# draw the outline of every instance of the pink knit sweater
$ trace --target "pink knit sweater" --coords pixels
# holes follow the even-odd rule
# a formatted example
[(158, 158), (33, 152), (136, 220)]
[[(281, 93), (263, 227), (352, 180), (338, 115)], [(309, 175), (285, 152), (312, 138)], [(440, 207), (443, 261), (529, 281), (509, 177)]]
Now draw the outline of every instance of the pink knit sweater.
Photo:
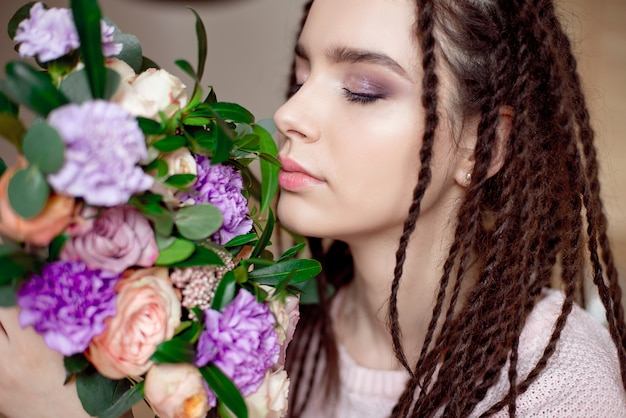
[[(543, 372), (524, 394), (517, 398), (517, 417), (550, 417), (619, 418), (626, 417), (626, 394), (619, 373), (619, 366), (615, 347), (606, 329), (581, 308), (576, 305), (570, 315), (554, 354)], [(304, 414), (305, 418), (333, 417), (340, 418), (379, 418), (388, 416), (404, 388), (407, 377), (404, 371), (388, 371), (367, 369), (356, 364), (340, 346), (340, 369), (341, 381), (338, 402), (334, 407), (328, 405), (320, 398), (311, 400)], [(562, 293), (554, 290), (546, 290), (545, 296), (536, 306), (529, 317), (520, 338), (518, 368), (518, 376), (525, 377), (536, 363), (549, 339), (555, 319), (559, 314), (563, 299)], [(503, 372), (499, 382), (490, 390), (471, 416), (476, 418), (505, 395), (508, 388), (507, 373)], [(496, 417), (508, 417), (507, 411), (501, 411)]]

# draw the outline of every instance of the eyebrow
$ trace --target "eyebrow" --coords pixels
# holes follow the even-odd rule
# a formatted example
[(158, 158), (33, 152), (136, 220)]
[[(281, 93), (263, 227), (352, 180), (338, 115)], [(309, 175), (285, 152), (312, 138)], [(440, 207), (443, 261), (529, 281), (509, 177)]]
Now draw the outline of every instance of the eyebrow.
[[(403, 77), (408, 78), (406, 70), (396, 61), (387, 55), (383, 53), (355, 48), (350, 48), (343, 46), (332, 47), (325, 51), (325, 55), (330, 62), (335, 63), (363, 63), (380, 65), (389, 69)], [(295, 55), (303, 59), (309, 60), (308, 55), (302, 45), (298, 43), (295, 48)]]

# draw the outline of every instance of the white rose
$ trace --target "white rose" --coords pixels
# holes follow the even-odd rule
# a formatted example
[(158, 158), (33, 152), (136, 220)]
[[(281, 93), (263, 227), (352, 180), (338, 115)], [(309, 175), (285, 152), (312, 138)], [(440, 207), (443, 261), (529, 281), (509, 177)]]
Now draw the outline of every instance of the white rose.
[(195, 160), (189, 149), (184, 147), (163, 155), (162, 158), (168, 165), (168, 176), (179, 174), (190, 174), (197, 175), (197, 165)]
[(251, 418), (280, 418), (286, 415), (288, 407), (289, 379), (285, 370), (281, 368), (275, 371), (268, 370), (261, 385), (257, 391), (245, 398), (245, 402), (248, 409), (248, 416)]
[(148, 118), (157, 119), (160, 111), (167, 117), (171, 117), (179, 109), (183, 107), (187, 104), (188, 99), (185, 86), (180, 79), (163, 70), (151, 68), (129, 79), (124, 78), (126, 73), (113, 68), (127, 81), (121, 83), (119, 88), (111, 101), (117, 103), (134, 116), (139, 116)]
[(278, 342), (281, 346), (281, 351), (278, 364), (284, 364), (287, 346), (291, 341), (295, 332), (296, 327), (300, 317), (299, 306), (299, 297), (288, 295), (285, 298), (284, 302), (274, 296), (274, 288), (267, 286), (261, 286), (264, 290), (268, 292), (269, 308), (276, 320), (276, 330), (278, 337)]
[(210, 408), (208, 404), (208, 398), (203, 383), (203, 379), (198, 370), (191, 364), (164, 364), (155, 364), (148, 372), (145, 379), (145, 395), (155, 413), (161, 418), (201, 418), (205, 417)]

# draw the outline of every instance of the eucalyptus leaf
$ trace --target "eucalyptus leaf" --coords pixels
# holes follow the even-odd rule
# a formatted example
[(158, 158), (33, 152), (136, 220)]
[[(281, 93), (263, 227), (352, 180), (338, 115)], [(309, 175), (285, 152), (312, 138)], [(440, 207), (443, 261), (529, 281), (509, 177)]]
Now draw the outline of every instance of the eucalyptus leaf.
[(12, 209), (21, 217), (27, 219), (33, 218), (43, 210), (48, 200), (50, 188), (42, 172), (36, 166), (33, 166), (17, 171), (10, 179), (8, 187), (8, 196)]
[[(63, 79), (59, 88), (62, 93), (74, 103), (84, 103), (82, 102), (93, 100), (93, 98), (86, 69), (81, 69), (71, 73)], [(104, 94), (104, 98), (111, 98), (116, 92), (121, 81), (120, 75), (114, 70), (106, 68), (105, 71), (106, 77), (106, 81)]]
[(18, 152), (21, 152), (22, 148), (22, 141), (26, 131), (25, 127), (22, 123), (17, 117), (12, 114), (8, 113), (0, 113), (0, 136), (5, 138), (17, 148)]
[(219, 229), (223, 222), (223, 215), (217, 207), (208, 203), (204, 203), (195, 205), (182, 207), (175, 213), (174, 218), (175, 225), (182, 236), (191, 240), (201, 240), (208, 237)]
[(104, 57), (102, 52), (101, 27), (101, 21), (102, 17), (100, 9), (96, 0), (71, 0), (70, 3), (74, 21), (80, 40), (80, 52), (88, 77), (90, 89), (93, 98), (98, 99), (106, 98), (106, 86), (107, 78)]
[(143, 60), (143, 55), (141, 44), (137, 37), (131, 34), (116, 31), (114, 35), (114, 42), (122, 44), (122, 50), (117, 56), (117, 58), (125, 62), (138, 74), (141, 72)]
[(45, 117), (53, 110), (58, 107), (70, 102), (54, 85), (49, 77), (22, 61), (14, 61), (8, 63), (5, 68), (7, 80), (0, 80), (0, 89), (8, 98), (37, 112)]
[[(265, 211), (270, 205), (278, 189), (278, 174), (281, 167), (265, 159), (260, 159), (260, 165), (262, 181), (261, 182), (261, 212)], [(252, 126), (254, 133), (260, 136), (260, 144), (261, 152), (270, 156), (276, 157), (278, 153), (278, 149), (276, 144), (270, 134), (263, 128), (259, 125), (254, 125)]]
[(209, 364), (208, 366), (200, 368), (200, 372), (209, 386), (217, 396), (218, 400), (222, 403), (238, 418), (247, 418), (248, 414), (247, 407), (241, 394), (237, 388), (230, 379), (221, 372), (216, 366)]
[(321, 266), (318, 261), (309, 259), (294, 259), (276, 263), (271, 266), (256, 269), (248, 273), (250, 280), (260, 284), (276, 286), (287, 277), (291, 275), (290, 284), (300, 283), (315, 277), (321, 272)]
[(211, 304), (211, 308), (218, 311), (221, 311), (223, 307), (229, 304), (234, 298), (236, 294), (236, 283), (237, 283), (235, 275), (232, 271), (228, 271), (224, 276), (220, 282), (215, 290), (213, 298)]
[(58, 131), (46, 122), (41, 122), (33, 125), (29, 128), (24, 137), (22, 145), (23, 153), (30, 164), (38, 167), (42, 173), (47, 174), (55, 173), (63, 167), (64, 160), (65, 144)]
[(155, 261), (155, 265), (162, 266), (168, 266), (185, 260), (193, 254), (196, 248), (195, 244), (186, 240), (178, 238), (172, 244), (172, 245), (160, 251), (157, 260)]

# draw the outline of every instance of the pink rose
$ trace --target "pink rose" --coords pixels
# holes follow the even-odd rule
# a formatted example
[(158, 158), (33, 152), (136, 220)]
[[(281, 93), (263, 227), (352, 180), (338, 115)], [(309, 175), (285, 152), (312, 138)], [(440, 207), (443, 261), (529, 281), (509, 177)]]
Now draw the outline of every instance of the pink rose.
[(179, 298), (168, 277), (168, 268), (156, 267), (136, 271), (129, 277), (121, 279), (116, 286), (118, 293), (115, 316), (107, 320), (107, 329), (93, 339), (85, 353), (90, 361), (102, 375), (114, 379), (120, 379), (126, 376), (139, 376), (146, 372), (153, 364), (150, 358), (155, 351), (158, 344), (172, 338), (176, 329), (180, 323), (181, 310)]
[(62, 232), (70, 223), (75, 213), (76, 203), (73, 197), (66, 196), (52, 193), (49, 198), (43, 210), (33, 218), (27, 219), (21, 217), (15, 213), (9, 202), (7, 191), (10, 178), (21, 168), (26, 166), (23, 159), (17, 166), (7, 169), (0, 178), (0, 232), (8, 237), (21, 242), (26, 242), (38, 246), (47, 246), (54, 237)]
[(245, 398), (245, 402), (248, 409), (248, 414), (249, 418), (280, 418), (285, 416), (288, 408), (289, 379), (285, 370), (281, 368), (275, 371), (268, 370), (261, 385), (257, 391)]
[(148, 372), (145, 378), (144, 393), (154, 412), (161, 418), (204, 418), (210, 409), (206, 390), (203, 384), (203, 379), (197, 368), (190, 364), (155, 364)]
[(122, 272), (132, 266), (151, 267), (158, 256), (158, 250), (153, 231), (150, 224), (136, 209), (129, 206), (107, 208), (98, 217), (92, 218), (89, 210), (83, 213), (83, 222), (79, 225), (75, 225), (70, 231), (73, 235), (65, 244), (60, 256), (64, 261), (82, 261), (93, 269), (104, 269), (118, 273)]

